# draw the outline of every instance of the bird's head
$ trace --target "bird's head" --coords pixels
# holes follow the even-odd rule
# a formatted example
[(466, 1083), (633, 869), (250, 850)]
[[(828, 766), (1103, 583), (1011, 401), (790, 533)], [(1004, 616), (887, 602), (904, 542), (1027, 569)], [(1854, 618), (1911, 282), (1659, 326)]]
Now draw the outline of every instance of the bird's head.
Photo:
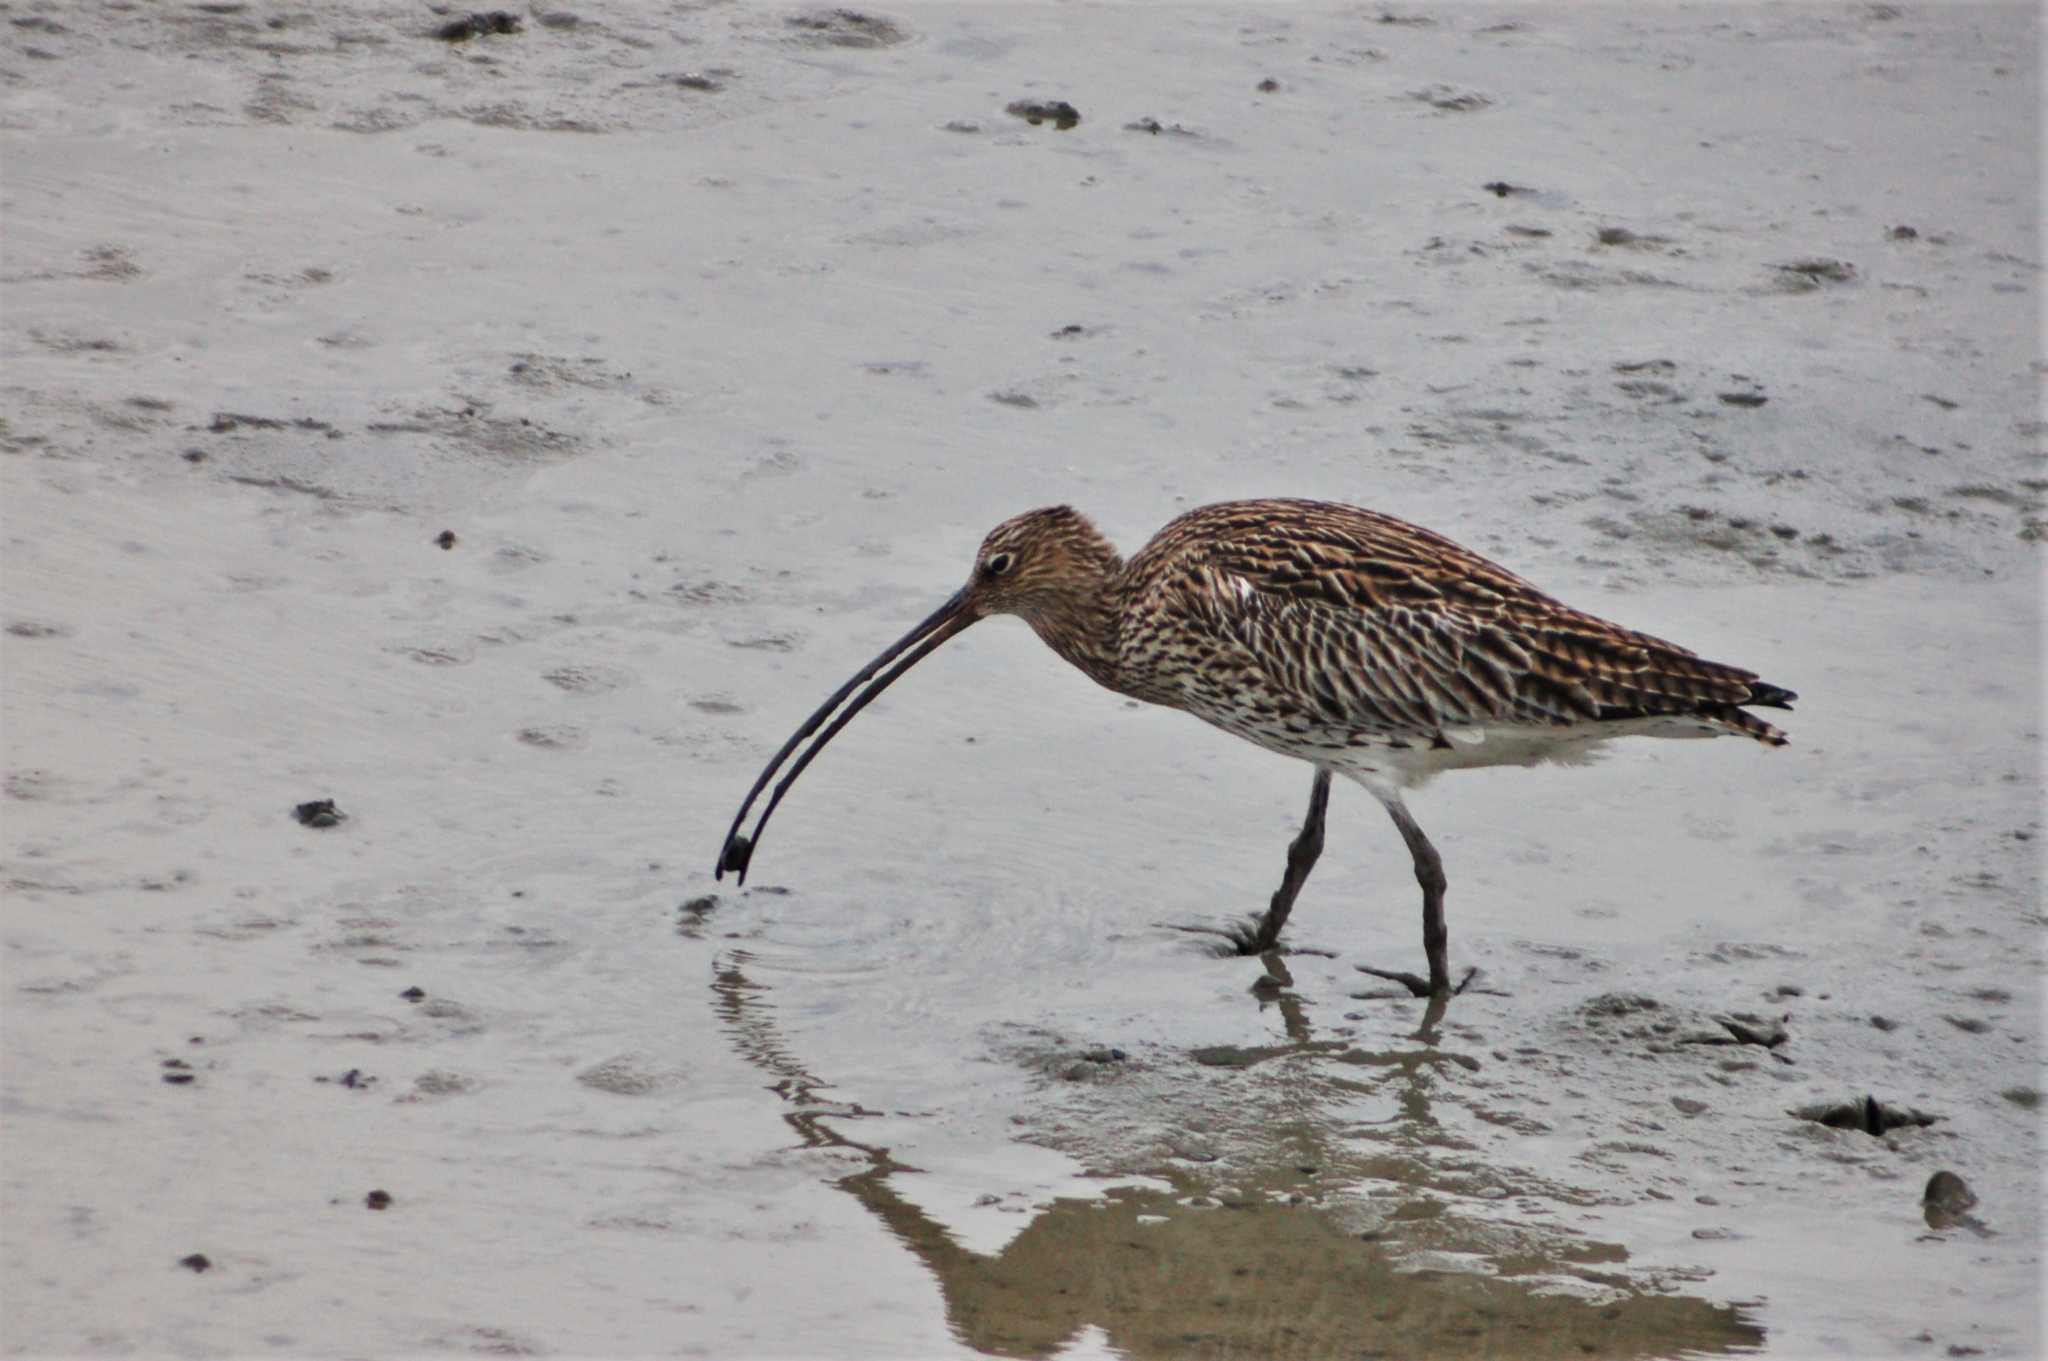
[(1029, 511), (1000, 524), (985, 537), (977, 553), (965, 594), (976, 619), (995, 614), (1015, 614), (1031, 620), (1076, 594), (1096, 586), (1121, 565), (1118, 556), (1093, 523), (1067, 505)]

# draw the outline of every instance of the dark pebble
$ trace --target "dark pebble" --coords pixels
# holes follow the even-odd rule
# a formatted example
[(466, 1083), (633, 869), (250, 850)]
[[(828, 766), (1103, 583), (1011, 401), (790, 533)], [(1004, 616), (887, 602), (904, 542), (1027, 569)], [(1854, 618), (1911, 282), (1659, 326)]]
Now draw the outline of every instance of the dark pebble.
[(346, 820), (346, 815), (340, 812), (332, 798), (301, 803), (294, 808), (294, 817), (303, 826), (318, 829), (331, 828)]
[(1979, 1201), (1964, 1179), (1952, 1171), (1942, 1170), (1932, 1174), (1923, 1192), (1923, 1204), (1931, 1208), (1939, 1208), (1954, 1214), (1974, 1207)]
[(367, 1208), (374, 1211), (381, 1211), (387, 1209), (392, 1203), (392, 1198), (389, 1193), (380, 1189), (369, 1191), (365, 1197), (364, 1202)]
[(1259, 92), (1266, 93), (1277, 92), (1281, 87), (1279, 81), (1269, 77), (1260, 81), (1256, 88)]
[(1058, 130), (1065, 131), (1077, 126), (1081, 119), (1080, 112), (1068, 101), (1042, 101), (1018, 100), (1007, 105), (1005, 111), (1012, 115), (1023, 119), (1034, 126), (1051, 121)]
[(166, 1072), (162, 1074), (162, 1079), (165, 1083), (173, 1085), (183, 1085), (192, 1083), (195, 1079), (195, 1075), (187, 1070), (178, 1072)]
[(179, 1260), (179, 1265), (197, 1273), (202, 1273), (210, 1269), (213, 1265), (208, 1257), (201, 1253), (193, 1253)]
[(444, 530), (434, 539), (434, 543), (444, 550), (451, 550), (457, 543), (457, 537), (452, 530)]
[(403, 991), (400, 995), (402, 999), (412, 1002), (418, 1002), (425, 999), (427, 995), (423, 989), (417, 986), (412, 986)]
[(435, 38), (448, 42), (463, 42), (475, 37), (516, 34), (521, 31), (521, 18), (507, 11), (476, 12), (444, 24), (433, 33)]

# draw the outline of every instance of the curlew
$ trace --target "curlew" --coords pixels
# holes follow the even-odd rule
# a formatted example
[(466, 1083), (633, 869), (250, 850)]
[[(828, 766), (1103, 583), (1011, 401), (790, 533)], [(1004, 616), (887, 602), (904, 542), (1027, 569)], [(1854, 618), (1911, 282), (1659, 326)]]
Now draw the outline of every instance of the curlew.
[[(1057, 654), (1112, 691), (1186, 712), (1265, 749), (1310, 763), (1315, 771), (1305, 824), (1289, 848), (1283, 881), (1263, 913), (1224, 933), (1244, 955), (1273, 949), (1322, 848), (1331, 775), (1347, 775), (1381, 801), (1407, 845), (1422, 892), (1426, 979), (1409, 972), (1367, 969), (1423, 998), (1450, 995), (1442, 860), (1407, 808), (1403, 794), (1446, 770), (1579, 759), (1612, 737), (1735, 734), (1780, 747), (1787, 737), (1744, 706), (1790, 709), (1794, 694), (1755, 675), (1568, 607), (1507, 570), (1438, 534), (1380, 513), (1335, 503), (1273, 499), (1212, 504), (1177, 517), (1126, 562), (1089, 520), (1065, 505), (1032, 511), (998, 525), (982, 542), (967, 585), (836, 691), (785, 743), (751, 787), (722, 847), (715, 872), (745, 875), (768, 819), (801, 772), (855, 715), (932, 650), (985, 617), (1020, 615)], [(815, 732), (775, 787), (750, 837), (740, 829), (767, 783)]]

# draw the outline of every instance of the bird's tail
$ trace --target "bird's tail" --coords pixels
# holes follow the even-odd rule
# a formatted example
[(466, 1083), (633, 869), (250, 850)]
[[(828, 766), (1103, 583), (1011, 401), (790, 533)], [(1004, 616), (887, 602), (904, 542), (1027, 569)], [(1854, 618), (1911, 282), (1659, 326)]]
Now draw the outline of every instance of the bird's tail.
[[(1702, 711), (1706, 716), (1735, 732), (1771, 746), (1784, 746), (1790, 739), (1781, 729), (1749, 713), (1737, 704), (1706, 706)], [(1797, 695), (1790, 690), (1758, 681), (1749, 683), (1750, 696), (1740, 704), (1790, 710)]]

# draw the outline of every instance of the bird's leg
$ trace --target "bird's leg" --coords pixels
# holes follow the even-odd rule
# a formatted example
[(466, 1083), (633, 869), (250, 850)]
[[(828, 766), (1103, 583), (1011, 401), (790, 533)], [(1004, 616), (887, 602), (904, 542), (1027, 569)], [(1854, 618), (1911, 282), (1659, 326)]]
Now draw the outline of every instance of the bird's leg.
[(1424, 998), (1446, 998), (1464, 990), (1478, 971), (1473, 969), (1454, 989), (1450, 983), (1447, 955), (1447, 928), (1442, 904), (1447, 883), (1439, 854), (1398, 797), (1382, 800), (1412, 854), (1416, 878), (1423, 891), (1423, 936), (1430, 977), (1426, 981), (1411, 973), (1356, 966), (1363, 972), (1403, 984), (1414, 996)]
[(1316, 772), (1306, 819), (1300, 833), (1290, 846), (1283, 883), (1273, 895), (1266, 912), (1247, 925), (1231, 929), (1226, 933), (1239, 955), (1256, 955), (1276, 947), (1279, 935), (1291, 911), (1295, 899), (1316, 863), (1324, 844), (1324, 827), (1331, 780), (1329, 771), (1319, 768)]

